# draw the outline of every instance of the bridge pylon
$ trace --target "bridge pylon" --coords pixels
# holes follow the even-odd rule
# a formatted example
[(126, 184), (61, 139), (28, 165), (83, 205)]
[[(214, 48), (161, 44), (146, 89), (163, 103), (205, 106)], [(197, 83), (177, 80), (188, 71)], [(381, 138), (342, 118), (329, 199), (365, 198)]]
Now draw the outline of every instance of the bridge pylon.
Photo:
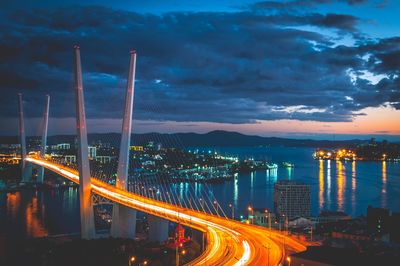
[[(44, 160), (45, 156), (47, 142), (48, 124), (49, 112), (50, 96), (48, 95), (46, 95), (46, 105), (43, 120), (42, 136), (41, 145), (40, 155)], [(43, 183), (44, 179), (44, 167), (40, 166), (38, 170), (37, 182), (39, 183)]]
[(78, 167), (79, 175), (80, 216), (81, 222), (81, 237), (84, 239), (91, 239), (95, 237), (95, 233), (93, 209), (91, 197), (91, 191), (90, 168), (88, 154), (88, 147), (87, 132), (85, 112), (81, 65), (80, 50), (79, 45), (74, 45), (74, 54), (75, 66), (74, 71), (76, 102), (76, 121), (78, 145), (77, 163)]
[(27, 153), (26, 146), (26, 136), (24, 120), (23, 103), (23, 98), (21, 93), (18, 94), (19, 114), (19, 133), (21, 149), (20, 148), (21, 154), (21, 170), (22, 177), (21, 181), (25, 183), (31, 181), (32, 175), (32, 165), (28, 162), (25, 161)]
[[(117, 172), (116, 187), (121, 189), (128, 190), (128, 176), (130, 141), (131, 137), (134, 89), (135, 78), (136, 58), (136, 51), (132, 50), (130, 53), (130, 59), (126, 93), (125, 98), (124, 114), (122, 126), (122, 130)], [(111, 235), (114, 237), (131, 238), (135, 238), (136, 218), (136, 210), (129, 208), (118, 203), (114, 203), (113, 208), (111, 230)]]

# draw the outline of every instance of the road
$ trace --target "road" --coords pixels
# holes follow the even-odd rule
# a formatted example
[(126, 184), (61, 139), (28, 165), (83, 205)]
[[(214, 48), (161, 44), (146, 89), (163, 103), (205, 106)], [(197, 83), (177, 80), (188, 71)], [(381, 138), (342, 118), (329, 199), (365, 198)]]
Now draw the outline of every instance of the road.
[[(189, 227), (205, 232), (207, 239), (207, 244), (203, 254), (188, 265), (266, 265), (270, 266), (274, 265), (278, 265), (283, 262), (285, 255), (285, 250), (290, 250), (298, 252), (302, 251), (306, 249), (306, 245), (278, 231), (270, 230), (263, 227), (241, 223), (232, 219), (224, 218), (198, 211), (189, 209), (152, 199), (120, 189), (91, 177), (92, 192), (106, 198), (137, 210), (151, 214), (174, 222), (178, 222)], [(79, 184), (79, 176), (76, 170), (36, 157), (27, 157), (26, 161), (42, 166), (74, 182)]]

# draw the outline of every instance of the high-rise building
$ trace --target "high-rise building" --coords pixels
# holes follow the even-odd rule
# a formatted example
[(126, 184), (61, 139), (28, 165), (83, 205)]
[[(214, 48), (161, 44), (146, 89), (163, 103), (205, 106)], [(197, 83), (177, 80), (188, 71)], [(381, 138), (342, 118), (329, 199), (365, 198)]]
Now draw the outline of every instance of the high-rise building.
[(310, 217), (311, 211), (311, 192), (310, 185), (305, 184), (300, 182), (294, 181), (284, 180), (286, 181), (279, 181), (275, 184), (274, 193), (274, 207), (276, 215), (278, 219), (283, 219), (283, 217), (290, 219), (297, 217)]

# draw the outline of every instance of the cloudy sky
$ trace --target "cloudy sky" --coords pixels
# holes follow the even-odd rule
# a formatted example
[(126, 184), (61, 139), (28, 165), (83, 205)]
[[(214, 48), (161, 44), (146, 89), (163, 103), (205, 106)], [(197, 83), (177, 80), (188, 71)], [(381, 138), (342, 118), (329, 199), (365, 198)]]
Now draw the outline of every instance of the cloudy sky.
[(216, 0), (175, 0), (121, 1), (89, 0), (37, 1), (5, 0), (0, 5), (0, 122), (0, 134), (8, 135), (17, 133), (17, 92), (23, 92), (29, 133), (35, 134), (44, 108), (44, 95), (51, 94), (50, 134), (74, 133), (74, 101), (72, 67), (72, 48), (74, 43), (80, 43), (84, 77), (85, 98), (90, 132), (119, 132), (120, 128), (130, 48), (136, 48), (138, 52), (134, 114), (134, 132), (205, 132), (216, 129), (235, 130), (243, 133), (269, 136), (330, 138), (334, 135), (347, 137), (357, 135), (400, 135), (400, 1), (394, 0), (290, 0), (286, 1)]

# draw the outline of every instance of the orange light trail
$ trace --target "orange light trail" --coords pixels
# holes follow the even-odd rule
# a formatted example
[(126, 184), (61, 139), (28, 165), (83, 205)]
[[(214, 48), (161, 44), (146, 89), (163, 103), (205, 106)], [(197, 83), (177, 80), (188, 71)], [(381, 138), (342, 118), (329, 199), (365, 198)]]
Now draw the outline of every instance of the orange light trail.
[[(262, 227), (253, 225), (246, 225), (237, 221), (185, 208), (138, 195), (127, 191), (119, 189), (111, 185), (93, 178), (91, 178), (91, 182), (92, 192), (116, 202), (135, 209), (141, 211), (192, 227), (206, 233), (208, 244), (204, 253), (188, 265), (203, 265), (206, 263), (209, 265), (268, 265), (277, 265), (283, 261), (285, 251), (283, 246), (296, 252), (304, 251), (307, 244), (276, 231)], [(44, 167), (55, 172), (76, 183), (79, 183), (79, 177), (77, 171), (39, 158), (29, 157), (25, 159), (30, 162)]]

